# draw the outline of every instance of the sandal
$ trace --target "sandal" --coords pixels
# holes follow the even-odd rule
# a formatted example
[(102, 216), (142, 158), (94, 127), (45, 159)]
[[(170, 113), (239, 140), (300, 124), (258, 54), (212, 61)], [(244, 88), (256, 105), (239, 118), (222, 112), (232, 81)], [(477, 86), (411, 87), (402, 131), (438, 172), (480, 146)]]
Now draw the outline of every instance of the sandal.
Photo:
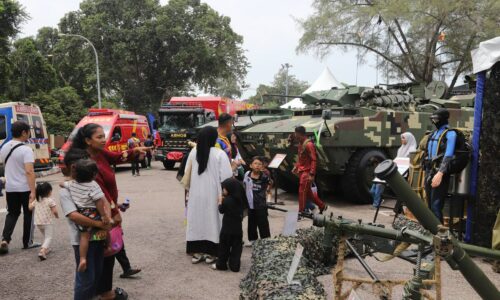
[(200, 262), (205, 260), (207, 258), (203, 255), (198, 253), (196, 254), (194, 254), (192, 260), (190, 261), (194, 264), (200, 263)]
[(41, 262), (42, 261), (43, 261), (47, 259), (46, 254), (47, 254), (45, 250), (43, 248), (39, 251), (38, 256)]
[(5, 241), (1, 241), (3, 242), (0, 245), (0, 255), (2, 255), (7, 254), (9, 250), (8, 245), (9, 244)]
[(212, 264), (218, 259), (215, 257), (207, 255), (205, 258), (205, 263), (210, 264)]

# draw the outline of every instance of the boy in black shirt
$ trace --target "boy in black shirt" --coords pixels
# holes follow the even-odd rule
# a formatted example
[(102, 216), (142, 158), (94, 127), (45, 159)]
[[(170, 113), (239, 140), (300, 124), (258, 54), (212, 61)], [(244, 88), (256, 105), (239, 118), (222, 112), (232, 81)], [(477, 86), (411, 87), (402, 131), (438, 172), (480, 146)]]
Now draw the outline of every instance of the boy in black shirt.
[(242, 228), (243, 212), (248, 206), (243, 185), (237, 180), (233, 178), (228, 178), (222, 184), (224, 198), (219, 199), (219, 212), (224, 215), (220, 235), (217, 263), (212, 265), (212, 269), (221, 270), (228, 270), (228, 260), (229, 262), (229, 269), (234, 272), (238, 272), (240, 268), (240, 261), (242, 250), (243, 240)]
[(246, 173), (244, 179), (244, 183), (249, 206), (248, 219), (248, 238), (250, 242), (257, 240), (260, 234), (261, 239), (270, 237), (270, 232), (266, 199), (266, 194), (270, 188), (270, 178), (262, 171), (263, 167), (262, 159), (259, 157), (253, 157), (250, 167), (252, 169)]

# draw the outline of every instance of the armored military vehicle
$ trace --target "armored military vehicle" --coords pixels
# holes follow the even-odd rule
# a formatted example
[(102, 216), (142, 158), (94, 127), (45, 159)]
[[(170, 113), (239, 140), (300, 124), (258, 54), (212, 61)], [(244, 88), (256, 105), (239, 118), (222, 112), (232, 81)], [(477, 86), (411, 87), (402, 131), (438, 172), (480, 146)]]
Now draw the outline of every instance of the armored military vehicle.
[[(293, 112), (290, 110), (274, 108), (255, 108), (253, 109), (237, 111), (234, 118), (233, 128), (237, 131), (241, 130), (250, 126), (271, 121), (286, 119), (292, 116)], [(208, 126), (218, 127), (218, 121), (214, 120), (198, 127), (198, 129)]]
[(278, 153), (288, 154), (278, 171), (278, 186), (289, 191), (297, 190), (298, 178), (290, 172), (297, 158), (297, 145), (292, 138), (295, 126), (303, 125), (324, 155), (324, 161), (320, 162), (317, 172), (316, 182), (321, 191), (344, 191), (345, 198), (357, 203), (371, 203), (369, 188), (374, 177), (373, 171), (377, 163), (387, 158), (394, 158), (401, 143), (400, 138), (401, 133), (408, 131), (414, 134), (418, 142), (427, 131), (433, 130), (433, 125), (429, 118), (432, 112), (442, 106), (450, 110), (450, 126), (471, 129), (473, 124), (473, 95), (463, 95), (448, 99), (442, 99), (446, 92), (446, 84), (442, 82), (432, 82), (427, 87), (408, 84), (391, 86), (386, 89), (351, 86), (306, 94), (301, 97), (307, 105), (305, 109), (294, 111), (290, 118), (261, 123), (245, 128), (239, 132), (241, 151), (244, 158), (260, 155), (271, 157)]

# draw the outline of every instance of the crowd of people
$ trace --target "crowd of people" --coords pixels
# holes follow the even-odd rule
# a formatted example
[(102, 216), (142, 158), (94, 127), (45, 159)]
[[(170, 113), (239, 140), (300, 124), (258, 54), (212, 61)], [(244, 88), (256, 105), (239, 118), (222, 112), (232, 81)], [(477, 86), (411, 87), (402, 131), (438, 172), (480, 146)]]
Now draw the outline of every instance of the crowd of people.
[[(194, 264), (204, 262), (215, 270), (239, 271), (243, 244), (243, 221), (248, 215), (248, 247), (257, 240), (271, 237), (271, 232), (268, 217), (268, 202), (274, 177), (268, 168), (270, 162), (268, 157), (255, 157), (245, 162), (238, 152), (237, 139), (232, 131), (233, 119), (229, 114), (220, 114), (218, 128), (207, 126), (200, 131), (196, 143), (182, 165), (182, 182), (187, 191), (187, 202), (186, 250)], [(75, 260), (74, 299), (91, 299), (98, 294), (101, 299), (128, 299), (127, 293), (121, 288), (113, 288), (113, 273), (115, 258), (121, 264), (124, 272), (121, 276), (126, 278), (141, 271), (132, 268), (126, 254), (121, 224), (122, 214), (126, 207), (118, 203), (118, 190), (113, 166), (120, 162), (131, 162), (133, 175), (139, 175), (138, 162), (147, 156), (147, 167), (151, 166), (151, 149), (153, 142), (150, 135), (143, 146), (134, 135), (129, 141), (129, 150), (122, 152), (111, 152), (105, 149), (105, 132), (99, 124), (87, 124), (78, 130), (64, 158), (66, 181), (60, 184), (59, 199), (63, 216), (67, 219)], [(32, 218), (34, 213), (34, 223), (42, 234), (43, 240), (38, 256), (41, 260), (46, 260), (50, 251), (54, 219), (59, 217), (52, 193), (52, 186), (47, 182), (35, 184), (34, 153), (25, 143), (30, 137), (31, 126), (21, 121), (12, 124), (13, 139), (1, 147), (0, 156), (4, 163), (7, 180), (5, 186), (8, 209), (0, 245), (0, 254), (7, 254), (13, 231), (22, 208), (24, 220), (23, 241), (24, 248), (30, 248)], [(437, 129), (430, 137), (427, 147), (429, 160), (439, 154), (444, 155), (441, 165), (437, 165), (427, 184), (432, 210), (440, 219), (442, 207), (442, 189), (447, 186), (448, 175), (445, 168), (452, 151), (455, 136), (448, 130), (447, 121), (449, 114), (445, 111), (437, 111), (432, 117)], [(293, 139), (298, 149), (298, 160), (292, 171), (299, 177), (299, 212), (307, 212), (309, 199), (318, 207), (320, 214), (328, 208), (312, 187), (317, 172), (317, 155), (314, 142), (307, 138), (305, 127), (299, 126), (295, 130)], [(401, 135), (401, 146), (398, 151), (398, 157), (408, 157), (417, 147), (415, 137), (408, 131)], [(372, 188), (375, 206), (380, 204), (380, 189)], [(448, 145), (443, 146), (439, 144), (444, 135)]]

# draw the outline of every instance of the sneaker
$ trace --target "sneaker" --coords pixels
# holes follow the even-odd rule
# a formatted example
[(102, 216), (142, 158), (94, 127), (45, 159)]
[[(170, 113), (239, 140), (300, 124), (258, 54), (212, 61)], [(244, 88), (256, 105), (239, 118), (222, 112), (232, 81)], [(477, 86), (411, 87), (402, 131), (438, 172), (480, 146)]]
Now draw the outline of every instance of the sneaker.
[(126, 271), (120, 275), (120, 278), (130, 278), (134, 275), (141, 272), (141, 269), (130, 269)]
[(254, 241), (248, 241), (248, 243), (245, 243), (244, 246), (247, 247), (252, 247), (254, 243)]
[(328, 205), (325, 204), (321, 210), (320, 208), (320, 214), (324, 214), (322, 213), (328, 209)]
[(210, 265), (210, 269), (215, 270), (217, 270), (216, 264), (214, 263)]
[(213, 264), (216, 260), (216, 257), (211, 256), (207, 256), (205, 259), (205, 263), (209, 264)]
[(5, 241), (3, 241), (0, 245), (0, 255), (4, 255), (8, 253), (9, 251), (8, 247), (8, 243)]
[(194, 256), (193, 254), (192, 263), (195, 264), (199, 263), (204, 260), (205, 260), (205, 256), (204, 256), (200, 254), (195, 254)]
[(115, 300), (127, 300), (128, 298), (128, 294), (122, 289), (118, 287), (115, 290)]

